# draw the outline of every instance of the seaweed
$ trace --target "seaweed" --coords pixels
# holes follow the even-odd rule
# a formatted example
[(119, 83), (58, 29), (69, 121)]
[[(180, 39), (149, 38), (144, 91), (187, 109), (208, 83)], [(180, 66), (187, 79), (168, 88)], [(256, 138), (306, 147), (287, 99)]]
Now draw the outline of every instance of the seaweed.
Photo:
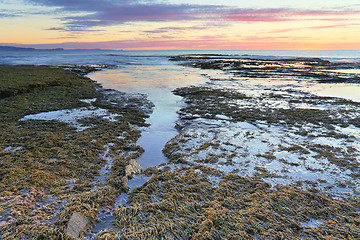
[[(66, 225), (72, 213), (77, 212), (82, 214), (95, 222), (100, 208), (105, 205), (108, 197), (127, 191), (126, 179), (123, 179), (125, 168), (131, 157), (137, 157), (144, 151), (135, 143), (140, 136), (140, 131), (133, 126), (146, 126), (145, 118), (149, 116), (135, 108), (122, 108), (108, 105), (101, 101), (100, 85), (83, 75), (93, 70), (93, 68), (70, 67), (30, 66), (16, 66), (0, 65), (0, 86), (1, 98), (0, 105), (0, 126), (1, 130), (0, 143), (0, 203), (1, 215), (0, 236), (5, 239), (21, 239), (25, 238), (38, 239), (70, 239), (66, 232)], [(116, 113), (117, 117), (113, 120), (94, 115), (86, 118), (78, 119), (78, 123), (88, 127), (80, 130), (70, 124), (56, 120), (19, 120), (28, 115), (67, 109), (69, 110), (82, 108), (97, 109), (107, 109), (110, 115)], [(108, 158), (112, 158), (116, 166), (112, 168), (105, 182), (101, 184), (96, 180), (101, 170), (106, 164)], [(120, 157), (126, 152), (132, 152), (131, 156), (124, 158)], [(82, 99), (97, 99), (94, 103)]]

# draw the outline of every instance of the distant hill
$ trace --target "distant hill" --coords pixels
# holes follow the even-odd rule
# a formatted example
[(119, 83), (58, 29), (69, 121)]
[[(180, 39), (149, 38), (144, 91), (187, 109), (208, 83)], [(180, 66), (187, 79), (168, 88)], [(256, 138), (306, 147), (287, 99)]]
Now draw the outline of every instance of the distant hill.
[(43, 49), (27, 48), (18, 47), (8, 46), (0, 46), (0, 51), (61, 51), (65, 50), (63, 48), (47, 49)]

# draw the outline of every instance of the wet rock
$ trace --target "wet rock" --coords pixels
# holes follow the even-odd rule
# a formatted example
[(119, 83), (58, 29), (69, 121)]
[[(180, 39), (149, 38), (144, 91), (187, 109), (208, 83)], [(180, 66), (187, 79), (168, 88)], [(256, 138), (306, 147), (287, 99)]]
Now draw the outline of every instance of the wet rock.
[(129, 93), (121, 92), (116, 90), (99, 88), (98, 87), (97, 91), (101, 96), (101, 103), (105, 105), (118, 107), (123, 108), (131, 108), (136, 109), (146, 114), (151, 114), (153, 111), (153, 107), (155, 106), (152, 102), (147, 99), (147, 95), (146, 94), (134, 93)]
[(70, 236), (74, 238), (78, 238), (80, 235), (80, 233), (84, 232), (88, 226), (89, 226), (90, 222), (89, 218), (79, 213), (73, 213), (67, 225), (66, 233), (67, 232)]
[(128, 177), (134, 174), (138, 174), (141, 173), (142, 169), (141, 165), (134, 159), (131, 159), (129, 163), (130, 164), (126, 166), (125, 171), (125, 175)]

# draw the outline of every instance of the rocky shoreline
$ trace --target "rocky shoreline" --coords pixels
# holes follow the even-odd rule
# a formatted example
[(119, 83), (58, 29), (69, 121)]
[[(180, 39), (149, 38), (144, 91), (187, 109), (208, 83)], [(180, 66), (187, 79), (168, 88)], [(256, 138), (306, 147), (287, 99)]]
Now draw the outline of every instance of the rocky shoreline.
[[(323, 97), (304, 91), (304, 87), (327, 82), (359, 83), (359, 76), (355, 74), (330, 71), (335, 70), (360, 68), (356, 63), (335, 64), (319, 59), (241, 59), (229, 56), (211, 55), (187, 55), (170, 58), (183, 66), (206, 69), (217, 69), (205, 85), (176, 88), (173, 93), (184, 98), (185, 105), (179, 112), (177, 127), (179, 133), (165, 145), (163, 151), (169, 162), (143, 170), (135, 160), (144, 150), (136, 144), (143, 126), (147, 126), (145, 119), (154, 107), (143, 94), (130, 94), (104, 89), (84, 76), (93, 67), (81, 67), (53, 68), (45, 66), (1, 66), (6, 78), (13, 78), (10, 73), (35, 74), (36, 85), (23, 92), (17, 89), (28, 89), (19, 82), (15, 94), (0, 99), (1, 128), (5, 130), (0, 139), (1, 170), (0, 175), (0, 238), (69, 239), (77, 238), (108, 239), (353, 239), (360, 238), (359, 163), (360, 118), (358, 102), (332, 97)], [(116, 204), (117, 198), (128, 190), (127, 179), (141, 172), (150, 178), (147, 183), (129, 192), (126, 205)], [(100, 214), (110, 214), (113, 220), (112, 228), (92, 233), (92, 227), (99, 219)], [(8, 92), (9, 86), (0, 87)], [(37, 79), (48, 79), (38, 83)]]

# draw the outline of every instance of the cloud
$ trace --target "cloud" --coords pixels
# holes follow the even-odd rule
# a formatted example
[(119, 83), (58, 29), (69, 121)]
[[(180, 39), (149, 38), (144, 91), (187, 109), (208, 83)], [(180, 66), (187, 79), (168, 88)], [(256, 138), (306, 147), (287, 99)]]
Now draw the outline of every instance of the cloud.
[[(360, 13), (357, 11), (349, 11), (303, 10), (281, 9), (250, 9), (234, 8), (223, 5), (174, 4), (156, 3), (147, 3), (131, 0), (117, 0), (119, 1), (109, 0), (100, 1), (94, 0), (65, 0), (61, 1), (55, 0), (28, 0), (33, 3), (38, 4), (43, 6), (60, 7), (64, 13), (72, 13), (71, 16), (62, 17), (65, 27), (69, 30), (77, 31), (82, 28), (83, 29), (99, 26), (104, 26), (122, 24), (127, 22), (148, 21), (169, 21), (192, 20), (211, 20), (233, 22), (237, 22), (241, 21), (248, 22), (273, 22), (316, 18), (313, 20), (322, 20), (318, 18), (321, 17), (331, 19), (347, 16)], [(74, 13), (79, 13), (74, 16)]]
[(294, 31), (300, 31), (308, 29), (325, 29), (340, 28), (344, 28), (360, 26), (360, 24), (356, 23), (352, 24), (337, 24), (327, 25), (313, 26), (297, 28), (289, 28), (277, 30), (270, 31), (267, 33), (282, 33)]
[(73, 28), (73, 29), (70, 30), (70, 29), (62, 27), (50, 27), (52, 28), (43, 29), (45, 30), (54, 31), (71, 32), (76, 30), (78, 32), (103, 32), (104, 30), (88, 29), (84, 29), (79, 27), (78, 29)]
[(193, 30), (202, 30), (207, 29), (210, 27), (202, 26), (194, 26), (190, 27), (165, 27), (159, 28), (155, 30), (153, 30), (143, 31), (146, 33), (164, 33), (171, 32), (171, 33), (184, 31)]
[(21, 15), (21, 12), (19, 11), (17, 11), (5, 9), (0, 8), (0, 18), (6, 18), (17, 17)]
[[(303, 10), (281, 9), (235, 9), (230, 11), (225, 11), (221, 13), (221, 17), (227, 20), (232, 21), (262, 21), (267, 22), (282, 21), (295, 20), (320, 17), (325, 17), (330, 18), (334, 17), (339, 18), (339, 16), (344, 16), (356, 14), (359, 14), (360, 12), (352, 11), (331, 11), (321, 10), (323, 11), (317, 10)], [(316, 20), (321, 20), (320, 18)]]
[(0, 18), (6, 18), (11, 17), (15, 17), (18, 15), (10, 14), (6, 14), (0, 13)]
[(360, 24), (334, 24), (334, 25), (318, 26), (307, 27), (310, 29), (323, 29), (338, 28), (347, 28), (353, 26), (360, 26)]

